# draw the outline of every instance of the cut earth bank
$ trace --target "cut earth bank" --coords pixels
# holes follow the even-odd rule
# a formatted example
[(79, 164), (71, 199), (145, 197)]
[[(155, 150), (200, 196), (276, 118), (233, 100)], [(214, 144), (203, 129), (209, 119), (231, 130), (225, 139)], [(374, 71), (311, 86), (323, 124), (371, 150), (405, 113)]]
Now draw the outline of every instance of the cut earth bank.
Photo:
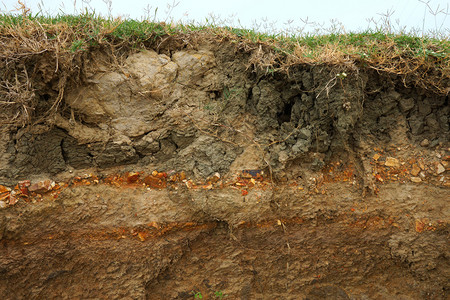
[(449, 139), (449, 102), (446, 94), (416, 86), (405, 77), (379, 72), (372, 68), (338, 65), (294, 65), (286, 72), (279, 72), (271, 67), (257, 68), (251, 63), (256, 59), (264, 60), (269, 54), (258, 48), (243, 52), (227, 41), (220, 44), (204, 42), (190, 47), (168, 46), (140, 51), (117, 52), (100, 49), (85, 52), (76, 59), (70, 73), (56, 72), (59, 61), (44, 52), (23, 60), (11, 60), (20, 79), (26, 74), (29, 85), (22, 87), (37, 104), (34, 114), (52, 112), (34, 126), (3, 126), (0, 141), (0, 294), (2, 299), (94, 298), (135, 299), (193, 299), (197, 294), (212, 300), (226, 294), (228, 299), (446, 299), (449, 295)]

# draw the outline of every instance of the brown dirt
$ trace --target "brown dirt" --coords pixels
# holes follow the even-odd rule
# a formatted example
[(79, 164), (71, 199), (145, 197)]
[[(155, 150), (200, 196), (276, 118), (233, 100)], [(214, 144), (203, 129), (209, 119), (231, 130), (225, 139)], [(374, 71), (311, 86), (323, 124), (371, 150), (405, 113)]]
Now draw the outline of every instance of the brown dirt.
[[(0, 294), (3, 299), (92, 298), (137, 299), (193, 299), (198, 292), (206, 299), (216, 299), (221, 292), (229, 299), (446, 299), (449, 295), (449, 144), (449, 104), (447, 95), (437, 94), (406, 83), (402, 78), (362, 68), (322, 65), (297, 65), (291, 67), (288, 74), (251, 69), (250, 55), (225, 42), (221, 45), (202, 44), (192, 49), (158, 49), (114, 56), (101, 49), (80, 56), (80, 73), (69, 78), (58, 110), (37, 125), (24, 127), (4, 126), (0, 141)], [(45, 70), (54, 68), (55, 61), (43, 54), (32, 63), (25, 61), (38, 104), (35, 117), (48, 110), (61, 93), (54, 74)]]

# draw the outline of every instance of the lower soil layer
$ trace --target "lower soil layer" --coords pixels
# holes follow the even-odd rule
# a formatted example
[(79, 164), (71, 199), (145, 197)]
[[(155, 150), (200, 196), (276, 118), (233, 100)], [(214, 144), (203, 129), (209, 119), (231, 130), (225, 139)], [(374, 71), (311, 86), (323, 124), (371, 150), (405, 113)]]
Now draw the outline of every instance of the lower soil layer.
[[(154, 189), (128, 184), (106, 184), (107, 179), (96, 183), (86, 180), (82, 183), (59, 187), (56, 194), (46, 193), (29, 203), (21, 202), (2, 213), (3, 236), (0, 246), (0, 293), (3, 299), (81, 298), (148, 299), (194, 299), (195, 295), (215, 300), (225, 295), (230, 299), (447, 299), (449, 286), (448, 241), (448, 225), (445, 221), (449, 189), (428, 185), (389, 183), (382, 186), (377, 195), (362, 198), (357, 188), (348, 182), (327, 183), (309, 190), (292, 184), (281, 184), (276, 187), (257, 185), (244, 194), (231, 186), (218, 189), (188, 188), (183, 184), (174, 184), (162, 189)], [(258, 215), (237, 216), (244, 206)], [(224, 207), (222, 212), (215, 210), (216, 205)], [(272, 198), (263, 197), (270, 191)]]

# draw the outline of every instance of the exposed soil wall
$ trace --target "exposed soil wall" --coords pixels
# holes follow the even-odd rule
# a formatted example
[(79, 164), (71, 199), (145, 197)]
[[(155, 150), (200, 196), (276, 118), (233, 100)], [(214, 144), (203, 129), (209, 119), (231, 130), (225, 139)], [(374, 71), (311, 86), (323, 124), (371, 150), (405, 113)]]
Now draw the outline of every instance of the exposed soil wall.
[(19, 75), (25, 69), (30, 85), (25, 89), (36, 102), (35, 126), (3, 126), (0, 138), (0, 294), (3, 299), (94, 298), (134, 299), (193, 299), (197, 294), (212, 300), (226, 294), (229, 299), (446, 299), (449, 295), (449, 212), (450, 186), (449, 97), (417, 86), (405, 78), (363, 67), (339, 65), (294, 65), (286, 72), (256, 68), (249, 62), (257, 52), (247, 53), (226, 42), (219, 44), (205, 42), (189, 48), (165, 46), (139, 51), (111, 51), (100, 48), (77, 56), (72, 73), (56, 74), (58, 61), (44, 53), (23, 61), (15, 61)]

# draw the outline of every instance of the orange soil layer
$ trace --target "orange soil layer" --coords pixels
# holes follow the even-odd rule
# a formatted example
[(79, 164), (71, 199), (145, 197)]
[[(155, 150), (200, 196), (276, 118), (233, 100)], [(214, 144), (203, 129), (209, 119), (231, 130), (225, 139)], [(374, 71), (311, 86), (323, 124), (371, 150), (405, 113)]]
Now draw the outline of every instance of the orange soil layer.
[[(240, 174), (236, 174), (231, 178), (224, 179), (217, 173), (206, 180), (194, 181), (187, 178), (185, 172), (163, 172), (153, 171), (151, 175), (143, 172), (128, 172), (121, 174), (114, 174), (101, 178), (93, 174), (74, 177), (66, 182), (57, 184), (49, 180), (32, 184), (29, 180), (20, 181), (13, 189), (0, 185), (0, 200), (3, 207), (17, 203), (21, 199), (27, 202), (40, 201), (44, 196), (57, 198), (61, 189), (70, 186), (106, 184), (122, 187), (161, 189), (183, 185), (190, 189), (211, 189), (234, 188), (240, 190), (243, 196), (248, 195), (248, 190), (254, 188), (265, 189), (286, 186), (301, 190), (305, 188), (298, 182), (293, 181), (272, 183), (267, 175), (261, 170), (243, 170)], [(374, 154), (370, 162), (372, 169), (372, 175), (376, 184), (375, 191), (384, 184), (392, 182), (406, 183), (411, 182), (418, 184), (426, 184), (450, 187), (450, 179), (447, 174), (450, 169), (450, 156), (444, 157), (441, 162), (426, 162), (422, 159), (413, 158), (403, 161), (389, 156), (385, 157), (378, 153)], [(326, 189), (322, 188), (325, 183), (334, 182), (356, 182), (356, 172), (353, 164), (344, 164), (338, 160), (330, 163), (323, 168), (322, 172), (317, 178), (313, 178), (314, 189), (310, 193), (326, 193)]]
[[(56, 233), (43, 233), (42, 236), (37, 237), (32, 240), (22, 241), (27, 238), (8, 240), (8, 243), (27, 245), (31, 246), (44, 240), (58, 240), (63, 239), (78, 240), (99, 241), (129, 239), (138, 240), (142, 242), (149, 241), (177, 232), (184, 232), (201, 231), (213, 229), (217, 226), (216, 222), (199, 223), (191, 222), (178, 222), (159, 224), (154, 222), (145, 225), (133, 228), (122, 227), (114, 228), (104, 228), (100, 230), (93, 229), (65, 232), (59, 231)], [(362, 215), (356, 216), (345, 213), (333, 219), (335, 223), (341, 223), (348, 229), (374, 230), (387, 229), (394, 227), (398, 228), (399, 226), (393, 217), (367, 216)], [(290, 218), (292, 219), (274, 220), (268, 220), (256, 223), (242, 222), (237, 228), (249, 228), (272, 229), (280, 228), (284, 230), (286, 225), (291, 226), (306, 224), (309, 222), (301, 218)], [(425, 220), (416, 220), (415, 225), (416, 232), (420, 232), (441, 230), (446, 230), (447, 224), (442, 221), (438, 221), (433, 224)]]

